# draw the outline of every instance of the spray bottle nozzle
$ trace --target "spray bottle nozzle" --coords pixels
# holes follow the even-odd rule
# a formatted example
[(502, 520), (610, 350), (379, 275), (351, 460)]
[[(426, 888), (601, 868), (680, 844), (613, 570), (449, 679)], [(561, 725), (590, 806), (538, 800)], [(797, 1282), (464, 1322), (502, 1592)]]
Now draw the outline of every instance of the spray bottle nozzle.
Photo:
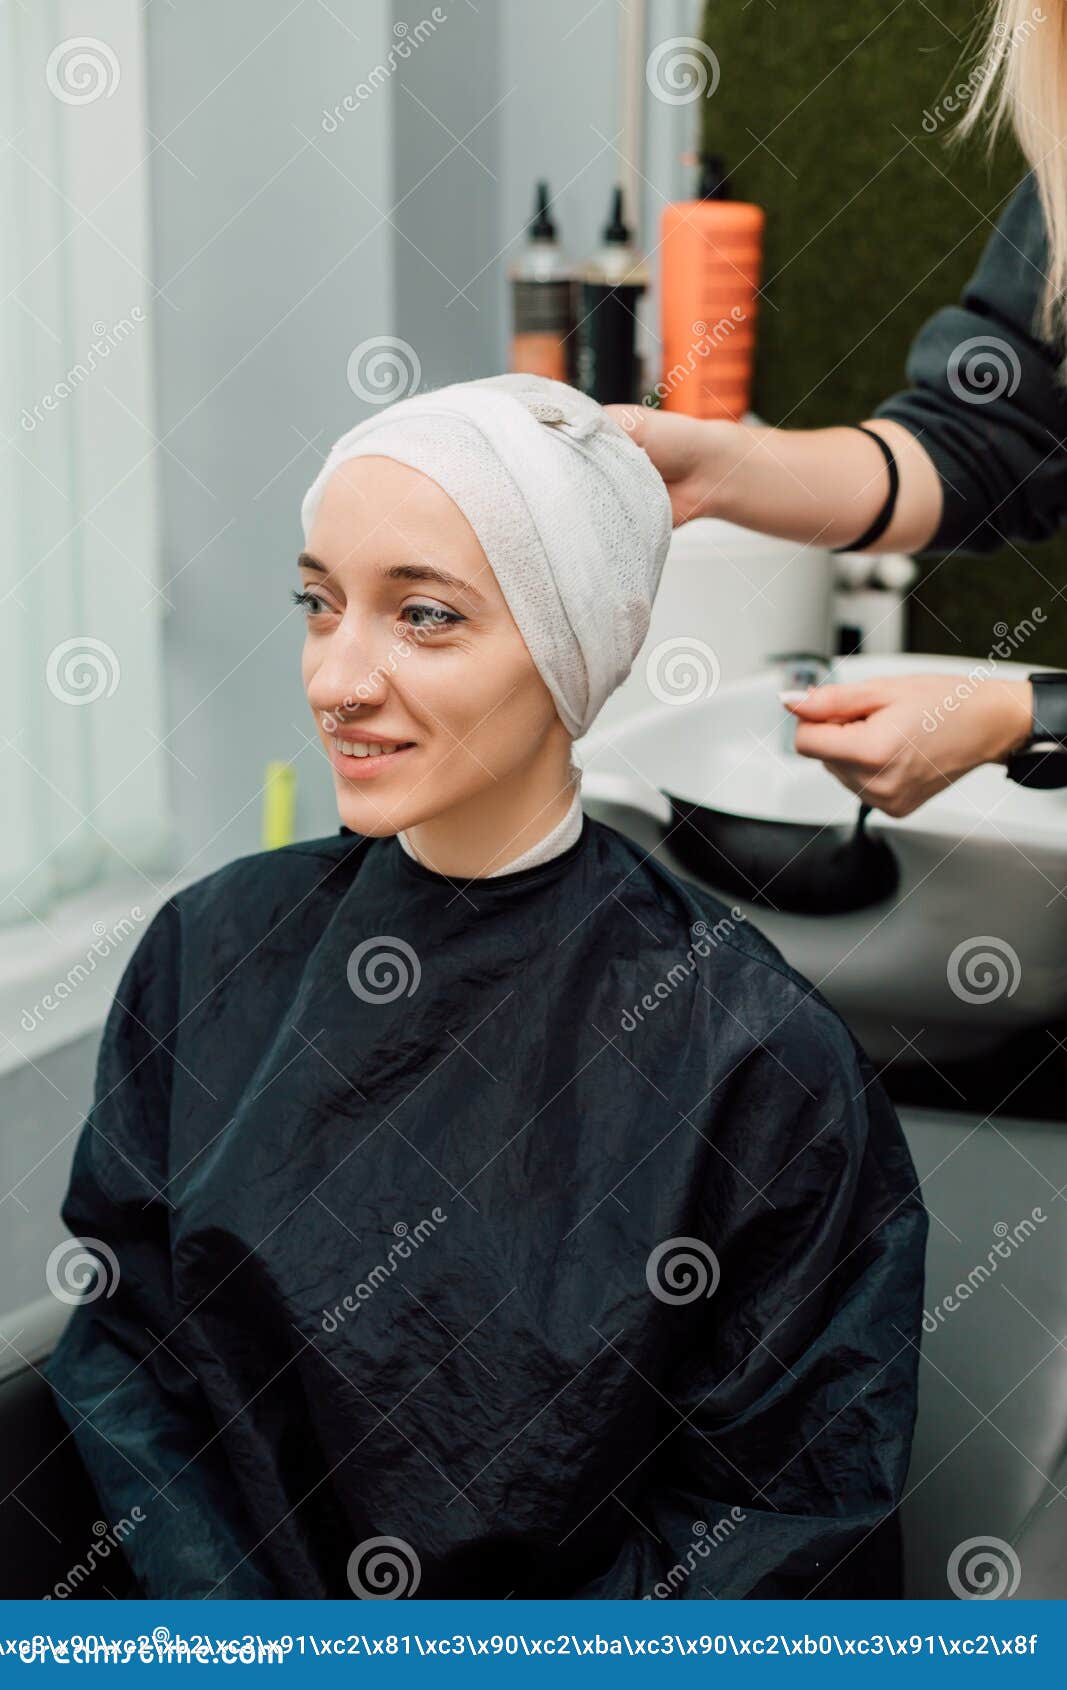
[(539, 180), (536, 189), (535, 215), (529, 227), (530, 238), (555, 240), (557, 231), (549, 211), (550, 194), (547, 182)]
[(703, 153), (700, 157), (700, 174), (697, 198), (702, 200), (709, 199), (732, 199), (732, 188), (723, 157), (717, 154)]
[(617, 244), (628, 244), (631, 239), (631, 230), (624, 219), (624, 197), (622, 185), (616, 185), (613, 191), (610, 216), (603, 232), (603, 239), (606, 243)]

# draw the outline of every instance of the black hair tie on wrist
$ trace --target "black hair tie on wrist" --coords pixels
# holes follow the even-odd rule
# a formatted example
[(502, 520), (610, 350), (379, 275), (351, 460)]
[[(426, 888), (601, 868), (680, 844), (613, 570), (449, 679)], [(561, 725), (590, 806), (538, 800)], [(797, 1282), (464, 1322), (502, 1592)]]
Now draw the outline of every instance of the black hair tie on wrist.
[(892, 520), (899, 490), (900, 480), (899, 468), (892, 449), (882, 436), (862, 423), (845, 425), (853, 427), (868, 435), (877, 442), (886, 461), (889, 477), (889, 489), (884, 503), (875, 519), (857, 540), (847, 545), (830, 548), (833, 553), (860, 551), (869, 546), (884, 533)]

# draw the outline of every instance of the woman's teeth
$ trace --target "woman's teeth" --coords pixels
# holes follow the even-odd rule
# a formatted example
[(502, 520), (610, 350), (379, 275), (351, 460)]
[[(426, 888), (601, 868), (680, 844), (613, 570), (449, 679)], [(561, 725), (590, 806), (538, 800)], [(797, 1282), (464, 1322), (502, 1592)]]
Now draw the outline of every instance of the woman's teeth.
[(372, 757), (380, 755), (389, 755), (403, 747), (402, 742), (364, 742), (345, 740), (334, 737), (331, 743), (341, 755), (359, 757)]

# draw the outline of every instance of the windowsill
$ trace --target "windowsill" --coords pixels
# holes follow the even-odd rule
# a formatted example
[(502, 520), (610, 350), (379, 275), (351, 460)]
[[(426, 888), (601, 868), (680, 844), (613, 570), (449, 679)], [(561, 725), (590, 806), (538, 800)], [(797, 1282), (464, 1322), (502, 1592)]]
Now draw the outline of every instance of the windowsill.
[(0, 1383), (26, 1369), (39, 1367), (50, 1355), (72, 1312), (71, 1307), (51, 1296), (47, 1296), (0, 1319)]
[(43, 916), (0, 930), (0, 1076), (101, 1028), (123, 971), (154, 914), (177, 887), (171, 885), (158, 892), (140, 876), (128, 875), (95, 885), (69, 897)]

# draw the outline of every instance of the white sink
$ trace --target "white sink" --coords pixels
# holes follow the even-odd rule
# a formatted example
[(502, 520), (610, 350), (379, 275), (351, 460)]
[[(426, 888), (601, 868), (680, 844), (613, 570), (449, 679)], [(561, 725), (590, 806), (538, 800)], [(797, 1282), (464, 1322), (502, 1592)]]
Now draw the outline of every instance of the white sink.
[[(892, 898), (847, 915), (800, 915), (756, 906), (730, 890), (721, 894), (729, 905), (738, 905), (843, 1015), (877, 1063), (922, 1058), (936, 1063), (987, 1050), (1017, 1029), (1067, 1015), (1067, 791), (1031, 791), (1008, 781), (1002, 767), (976, 769), (905, 819), (871, 813), (867, 831), (888, 841), (899, 862), (900, 882)], [(855, 820), (859, 802), (819, 764), (791, 751), (791, 720), (778, 702), (782, 674), (775, 669), (723, 687), (711, 697), (682, 705), (659, 704), (577, 743), (585, 808), (647, 848), (684, 879), (695, 877), (671, 855), (671, 813), (663, 793), (740, 816), (830, 826)], [(966, 677), (978, 660), (907, 654), (839, 659), (830, 678), (847, 682), (884, 674), (936, 672)], [(1026, 678), (1025, 664), (983, 665), (1005, 679)]]

